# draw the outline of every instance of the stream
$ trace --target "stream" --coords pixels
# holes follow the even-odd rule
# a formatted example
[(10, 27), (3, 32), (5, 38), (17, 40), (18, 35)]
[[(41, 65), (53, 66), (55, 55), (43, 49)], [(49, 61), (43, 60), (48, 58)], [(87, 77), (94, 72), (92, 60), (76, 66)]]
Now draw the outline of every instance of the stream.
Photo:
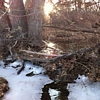
[(67, 89), (66, 90), (67, 84), (68, 83), (57, 83), (57, 84), (53, 82), (53, 83), (45, 85), (43, 89), (41, 90), (43, 91), (41, 100), (68, 100), (68, 95), (69, 93)]

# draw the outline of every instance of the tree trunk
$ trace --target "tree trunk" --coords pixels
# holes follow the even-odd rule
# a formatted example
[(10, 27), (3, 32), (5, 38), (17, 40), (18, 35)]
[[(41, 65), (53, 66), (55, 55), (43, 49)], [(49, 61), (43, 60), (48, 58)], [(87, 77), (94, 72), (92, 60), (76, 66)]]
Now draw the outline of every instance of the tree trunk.
[(8, 15), (7, 14), (4, 4), (4, 0), (0, 0), (0, 32), (1, 32), (7, 28), (11, 29), (12, 28), (10, 20)]
[(26, 12), (24, 7), (23, 0), (10, 0), (10, 15), (11, 19), (12, 27), (13, 30), (23, 32), (23, 33), (28, 31), (28, 25), (27, 21)]
[(44, 0), (32, 0), (32, 9), (30, 10), (29, 25), (29, 30), (28, 34), (29, 38), (33, 39), (33, 42), (34, 46), (40, 46), (42, 43), (42, 29), (43, 15), (43, 11), (44, 13), (43, 8), (44, 4)]
[(30, 14), (30, 9), (32, 9), (32, 0), (26, 0), (25, 5), (26, 13), (29, 14)]

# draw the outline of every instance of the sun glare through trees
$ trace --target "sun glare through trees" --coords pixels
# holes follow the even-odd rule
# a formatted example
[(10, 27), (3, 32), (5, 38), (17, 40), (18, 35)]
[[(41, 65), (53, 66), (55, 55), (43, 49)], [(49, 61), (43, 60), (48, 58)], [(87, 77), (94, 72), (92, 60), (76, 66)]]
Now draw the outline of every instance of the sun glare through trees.
[[(53, 7), (55, 6), (52, 6), (58, 2), (70, 2), (74, 0), (45, 0), (44, 9), (44, 14), (48, 17), (51, 11), (52, 12), (53, 11)], [(9, 8), (9, 4), (10, 6), (9, 1), (9, 0), (5, 0), (5, 6)], [(93, 2), (92, 1), (92, 0), (85, 0), (85, 2)], [(98, 2), (98, 0), (93, 0), (94, 2)], [(23, 1), (25, 5), (26, 0), (23, 0)], [(84, 2), (83, 0), (80, 1)], [(72, 8), (73, 8), (73, 7), (72, 6)]]
[[(48, 16), (50, 12), (53, 10), (53, 4), (57, 3), (59, 0), (51, 0), (51, 1), (50, 0), (45, 0), (45, 4), (44, 4), (44, 13), (45, 15)], [(6, 7), (9, 8), (9, 6), (10, 4), (9, 4), (9, 0), (5, 0), (5, 5)], [(26, 0), (23, 0), (23, 3), (25, 4)], [(51, 2), (52, 1), (52, 2)]]
[(49, 13), (53, 10), (53, 4), (52, 4), (49, 2), (45, 2), (44, 9), (45, 16), (46, 14), (48, 17)]
[(45, 0), (44, 9), (44, 13), (48, 18), (51, 11), (52, 12), (54, 9), (53, 10), (54, 4), (55, 4), (60, 0)]

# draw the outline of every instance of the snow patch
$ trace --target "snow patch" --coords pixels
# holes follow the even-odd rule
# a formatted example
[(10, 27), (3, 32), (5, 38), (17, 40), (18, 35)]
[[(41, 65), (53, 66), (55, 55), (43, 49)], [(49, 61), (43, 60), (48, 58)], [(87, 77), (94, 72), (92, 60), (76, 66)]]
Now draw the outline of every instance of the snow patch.
[[(16, 66), (22, 63), (18, 61), (17, 61), (13, 63), (9, 64), (9, 66), (4, 67), (4, 62), (2, 61), (0, 61), (0, 77), (3, 77), (7, 79), (9, 83), (8, 84), (10, 88), (10, 89), (5, 95), (2, 100), (24, 100), (22, 99), (27, 100), (40, 100), (40, 99), (42, 95), (42, 89), (44, 86), (45, 85), (54, 82), (47, 76), (42, 74), (38, 74), (40, 73), (44, 71), (46, 70), (44, 69), (43, 68), (38, 66), (35, 66), (31, 63), (27, 63), (26, 61), (25, 65), (25, 69), (18, 75), (17, 74), (16, 68), (12, 68), (11, 66)], [(26, 75), (30, 68), (31, 67), (32, 71), (35, 71), (33, 72), (39, 75), (35, 75), (31, 77), (27, 77)]]
[(88, 79), (89, 78), (83, 75), (82, 76), (78, 75), (80, 76), (74, 81), (77, 83), (69, 83), (67, 87), (68, 91), (70, 92), (68, 98), (68, 100), (100, 100), (100, 82), (92, 82)]

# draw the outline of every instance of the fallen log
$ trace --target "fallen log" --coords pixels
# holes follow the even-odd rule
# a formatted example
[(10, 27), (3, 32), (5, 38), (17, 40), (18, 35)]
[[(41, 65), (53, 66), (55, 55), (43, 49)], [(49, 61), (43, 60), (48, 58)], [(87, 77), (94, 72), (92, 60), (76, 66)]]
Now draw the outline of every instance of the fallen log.
[[(84, 54), (88, 52), (90, 52), (100, 47), (100, 43), (96, 44), (95, 46), (85, 49), (80, 50), (75, 52), (69, 53), (65, 53), (67, 54), (57, 56), (53, 58), (43, 58), (45, 59), (41, 58), (34, 58), (24, 57), (24, 56), (19, 58), (21, 58), (21, 59), (30, 61), (34, 63), (36, 62), (45, 63), (53, 63), (62, 59), (71, 60), (75, 55)], [(26, 50), (22, 50), (20, 51), (25, 53), (32, 54), (33, 53), (34, 55), (34, 53), (35, 52), (30, 51), (27, 52), (27, 50), (25, 51)], [(36, 53), (36, 51), (35, 54), (36, 54), (40, 55), (39, 54), (41, 55), (41, 53)], [(44, 55), (45, 57), (46, 55), (47, 54)], [(47, 55), (47, 56), (48, 56), (49, 55)]]

